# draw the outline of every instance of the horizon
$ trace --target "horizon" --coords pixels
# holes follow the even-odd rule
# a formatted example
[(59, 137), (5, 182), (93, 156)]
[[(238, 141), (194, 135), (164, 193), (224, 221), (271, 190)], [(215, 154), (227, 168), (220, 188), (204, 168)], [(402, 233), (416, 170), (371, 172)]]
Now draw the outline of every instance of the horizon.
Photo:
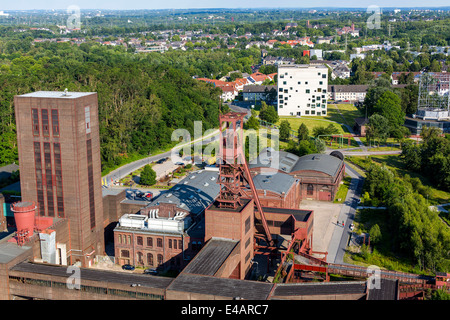
[(243, 7), (240, 0), (232, 0), (228, 1), (228, 6), (223, 7), (223, 1), (211, 0), (200, 0), (194, 1), (174, 0), (170, 0), (160, 3), (150, 2), (143, 0), (122, 1), (120, 0), (98, 0), (94, 1), (84, 0), (50, 0), (38, 3), (32, 0), (18, 0), (4, 5), (0, 5), (0, 11), (19, 11), (52, 10), (56, 11), (65, 10), (71, 6), (77, 6), (82, 10), (134, 11), (139, 10), (248, 10), (279, 9), (286, 10), (317, 9), (321, 10), (328, 9), (364, 9), (374, 5), (386, 9), (431, 9), (450, 8), (448, 2), (444, 0), (438, 0), (430, 1), (426, 6), (422, 1), (416, 0), (409, 1), (403, 0), (397, 0), (394, 4), (388, 0), (381, 0), (375, 1), (371, 0), (359, 1), (355, 6), (355, 1), (348, 0), (340, 1), (339, 4), (331, 0), (320, 0), (315, 2), (314, 5), (298, 5), (298, 1), (288, 0), (277, 1), (277, 5), (273, 5), (273, 2), (268, 0), (252, 1), (247, 1)]

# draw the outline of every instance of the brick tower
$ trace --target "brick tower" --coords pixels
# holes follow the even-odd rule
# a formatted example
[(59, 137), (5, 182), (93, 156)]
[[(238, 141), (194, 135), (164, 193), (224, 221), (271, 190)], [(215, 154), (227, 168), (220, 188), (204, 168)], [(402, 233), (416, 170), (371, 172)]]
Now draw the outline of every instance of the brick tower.
[(15, 105), (22, 199), (36, 202), (39, 216), (44, 216), (67, 219), (69, 223), (70, 237), (68, 255), (69, 265), (79, 261), (84, 266), (89, 266), (93, 261), (94, 256), (104, 253), (103, 218), (100, 149), (97, 93), (61, 92), (46, 92), (42, 91), (15, 96)]

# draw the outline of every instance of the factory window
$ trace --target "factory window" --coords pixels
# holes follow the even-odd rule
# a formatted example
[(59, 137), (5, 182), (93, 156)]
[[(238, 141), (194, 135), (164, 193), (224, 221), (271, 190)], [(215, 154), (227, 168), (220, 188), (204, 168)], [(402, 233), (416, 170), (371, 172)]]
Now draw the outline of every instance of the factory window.
[(59, 136), (59, 121), (58, 110), (56, 109), (52, 109), (51, 112), (52, 128), (53, 136)]
[(249, 246), (250, 242), (250, 238), (248, 238), (245, 244), (245, 249)]
[(38, 109), (32, 109), (32, 117), (33, 131), (33, 135), (35, 136), (39, 136), (39, 116)]
[(250, 251), (245, 258), (245, 262), (247, 263), (250, 258)]
[(310, 93), (310, 89), (306, 89), (306, 93)]
[(163, 243), (162, 238), (157, 238), (157, 247), (163, 247)]
[(149, 237), (147, 237), (147, 246), (149, 247), (153, 247), (153, 238)]
[(143, 240), (142, 236), (137, 236), (137, 245), (138, 245), (142, 246), (143, 244)]
[(173, 245), (174, 249), (177, 249), (177, 240), (173, 240)]
[(157, 257), (158, 262), (158, 266), (162, 265), (163, 263), (163, 256), (162, 254), (158, 254)]
[(326, 78), (326, 74), (322, 74), (322, 78)]
[(131, 235), (128, 235), (127, 238), (128, 241), (126, 242), (129, 244), (131, 244)]
[(137, 263), (140, 265), (144, 265), (143, 254), (142, 252), (137, 252)]
[(118, 237), (118, 243), (121, 244), (122, 242), (122, 235), (119, 234)]
[(248, 231), (250, 230), (250, 217), (248, 217), (245, 222), (245, 234), (249, 232)]
[(61, 158), (60, 143), (54, 143), (53, 146), (54, 155), (55, 171), (55, 176), (56, 194), (56, 198), (58, 217), (63, 218), (65, 217), (64, 210), (63, 190), (62, 181), (62, 171)]
[(283, 88), (279, 88), (279, 92), (283, 92)]
[(128, 250), (121, 250), (121, 257), (125, 258), (129, 258), (130, 256), (130, 254)]
[(171, 250), (172, 246), (172, 239), (169, 239), (168, 242), (169, 247)]
[(45, 136), (49, 136), (49, 124), (48, 111), (47, 109), (43, 109), (41, 110), (42, 122), (42, 127), (43, 135)]
[(154, 265), (153, 255), (152, 253), (148, 253), (147, 256), (147, 265), (152, 266)]
[(90, 225), (91, 229), (95, 228), (96, 225), (95, 220), (95, 207), (94, 188), (93, 165), (92, 145), (92, 141), (93, 140), (89, 139), (86, 142), (87, 160), (88, 182), (88, 193), (89, 199), (90, 221)]
[(182, 240), (178, 240), (178, 248), (181, 249), (183, 248), (183, 245)]
[(161, 295), (152, 294), (140, 292), (136, 292), (136, 298), (138, 299), (155, 300), (162, 300), (165, 298)]

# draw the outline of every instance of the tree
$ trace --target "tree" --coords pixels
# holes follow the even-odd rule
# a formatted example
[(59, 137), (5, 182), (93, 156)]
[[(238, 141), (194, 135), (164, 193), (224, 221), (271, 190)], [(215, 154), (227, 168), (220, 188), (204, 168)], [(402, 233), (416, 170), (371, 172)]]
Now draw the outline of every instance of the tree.
[(301, 124), (298, 129), (298, 139), (299, 141), (306, 140), (309, 138), (309, 131), (305, 123), (301, 123)]
[(152, 169), (150, 165), (145, 165), (140, 175), (140, 184), (148, 186), (156, 184), (156, 172)]
[(260, 109), (259, 117), (260, 119), (268, 122), (274, 124), (278, 122), (279, 118), (278, 114), (274, 107), (275, 106), (270, 105), (268, 106), (263, 100), (261, 110)]
[(390, 130), (390, 128), (389, 123), (387, 119), (381, 115), (377, 114), (373, 114), (375, 115), (370, 116), (366, 131), (366, 136), (368, 140), (377, 140), (383, 142), (387, 140)]
[(376, 224), (372, 226), (369, 231), (370, 238), (372, 243), (376, 244), (377, 243), (380, 241), (382, 234), (381, 236), (381, 231), (379, 226), (377, 225), (379, 224)]
[(256, 119), (256, 117), (252, 115), (248, 120), (245, 125), (246, 129), (251, 129), (258, 130), (260, 126), (258, 119)]
[(401, 104), (401, 100), (398, 95), (390, 91), (385, 91), (380, 97), (377, 101), (374, 107), (374, 112), (379, 114), (388, 120), (391, 130), (395, 129), (403, 125), (405, 117), (405, 113), (402, 111)]
[(410, 140), (403, 143), (402, 148), (401, 158), (405, 164), (408, 169), (417, 172), (421, 171), (420, 170), (422, 161), (421, 156), (420, 147), (413, 142), (413, 141)]
[(281, 140), (286, 141), (290, 138), (291, 127), (289, 121), (287, 120), (283, 120), (280, 125), (279, 132), (279, 136)]

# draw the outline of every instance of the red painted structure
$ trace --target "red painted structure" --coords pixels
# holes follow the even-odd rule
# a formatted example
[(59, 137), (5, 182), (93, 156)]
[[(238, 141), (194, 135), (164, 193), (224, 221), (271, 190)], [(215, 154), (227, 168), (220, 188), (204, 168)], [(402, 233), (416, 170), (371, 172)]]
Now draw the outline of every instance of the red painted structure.
[(31, 237), (33, 235), (35, 223), (35, 218), (36, 206), (34, 202), (30, 202), (16, 202), (11, 205), (11, 209), (14, 213), (14, 216), (18, 234), (22, 233), (22, 234), (26, 233), (27, 237)]
[(243, 120), (247, 113), (239, 113), (231, 112), (219, 117), (221, 132), (220, 154), (221, 158), (219, 173), (219, 182), (221, 186), (220, 192), (217, 200), (219, 208), (226, 208), (235, 210), (243, 205), (242, 199), (246, 198), (246, 195), (242, 192), (247, 182), (250, 187), (251, 193), (258, 212), (261, 218), (267, 242), (270, 246), (274, 244), (271, 236), (263, 210), (245, 158), (243, 147)]

